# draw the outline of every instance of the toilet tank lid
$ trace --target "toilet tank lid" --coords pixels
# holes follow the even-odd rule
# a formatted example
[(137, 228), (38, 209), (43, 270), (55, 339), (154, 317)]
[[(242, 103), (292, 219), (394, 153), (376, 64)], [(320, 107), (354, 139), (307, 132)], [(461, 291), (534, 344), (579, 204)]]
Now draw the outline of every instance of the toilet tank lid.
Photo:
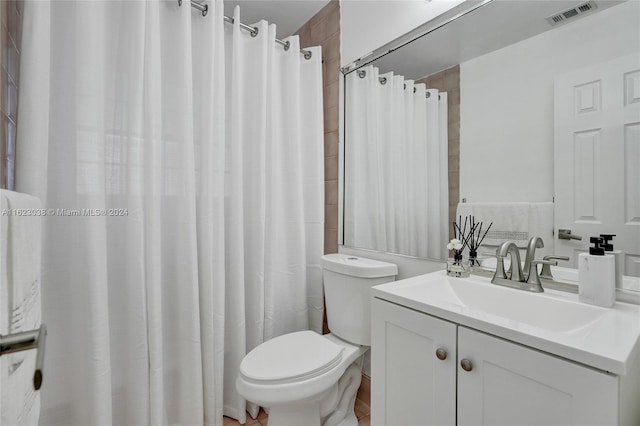
[(397, 275), (397, 265), (391, 263), (350, 255), (339, 253), (333, 253), (322, 256), (321, 261), (321, 265), (323, 269), (328, 270), (345, 275), (364, 278), (370, 278), (389, 277)]

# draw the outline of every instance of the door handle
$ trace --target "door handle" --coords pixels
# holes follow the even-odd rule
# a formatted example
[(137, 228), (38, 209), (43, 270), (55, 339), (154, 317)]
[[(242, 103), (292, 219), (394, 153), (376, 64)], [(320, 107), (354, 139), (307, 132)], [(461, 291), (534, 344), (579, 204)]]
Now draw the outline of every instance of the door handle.
[(45, 342), (47, 332), (45, 325), (41, 325), (40, 328), (28, 331), (11, 334), (4, 336), (0, 335), (0, 356), (10, 353), (33, 349), (37, 349), (35, 369), (33, 379), (33, 385), (35, 390), (40, 390), (43, 378), (43, 370)]
[(564, 240), (582, 240), (582, 236), (579, 236), (571, 233), (573, 232), (569, 229), (558, 229), (558, 238)]

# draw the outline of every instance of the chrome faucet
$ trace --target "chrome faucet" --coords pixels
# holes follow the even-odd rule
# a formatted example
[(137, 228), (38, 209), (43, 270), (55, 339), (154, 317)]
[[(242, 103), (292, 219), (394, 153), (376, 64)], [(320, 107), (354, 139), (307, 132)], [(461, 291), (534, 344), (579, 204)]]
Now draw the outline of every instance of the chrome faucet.
[(535, 258), (535, 254), (536, 248), (544, 248), (544, 243), (541, 237), (537, 236), (534, 236), (529, 239), (527, 249), (523, 271), (525, 277), (529, 277), (529, 272), (531, 268), (531, 263)]
[[(497, 251), (496, 255), (498, 259), (493, 282), (496, 278), (505, 279), (518, 282), (523, 281), (523, 276), (520, 258), (520, 253), (515, 241), (505, 241), (500, 246)], [(511, 255), (510, 274), (505, 273), (504, 268), (504, 258), (509, 254)]]
[[(543, 240), (539, 237), (535, 236), (529, 240), (527, 250), (525, 257), (525, 271), (524, 273), (520, 261), (520, 254), (519, 249), (514, 241), (506, 241), (501, 244), (496, 252), (497, 261), (495, 274), (491, 281), (492, 283), (533, 292), (544, 292), (539, 279), (537, 268), (537, 264), (550, 265), (557, 265), (557, 262), (553, 260), (534, 260), (536, 248), (540, 248), (544, 247)], [(509, 274), (505, 272), (504, 265), (504, 258), (510, 254), (511, 256), (511, 262)]]

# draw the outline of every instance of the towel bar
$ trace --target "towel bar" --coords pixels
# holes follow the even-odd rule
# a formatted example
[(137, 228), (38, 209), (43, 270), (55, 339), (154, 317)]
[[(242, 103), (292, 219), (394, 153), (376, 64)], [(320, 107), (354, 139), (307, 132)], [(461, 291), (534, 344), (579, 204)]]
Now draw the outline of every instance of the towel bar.
[(39, 329), (11, 334), (4, 336), (0, 335), (0, 355), (32, 349), (37, 349), (35, 369), (33, 380), (33, 385), (35, 390), (39, 390), (42, 384), (43, 376), (43, 369), (44, 355), (46, 332), (46, 325), (41, 325)]

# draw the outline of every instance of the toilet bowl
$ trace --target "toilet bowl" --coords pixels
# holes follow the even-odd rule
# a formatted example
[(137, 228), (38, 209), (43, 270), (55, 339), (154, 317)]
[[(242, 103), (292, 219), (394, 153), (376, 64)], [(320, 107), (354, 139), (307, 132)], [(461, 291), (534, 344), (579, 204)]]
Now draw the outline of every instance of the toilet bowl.
[(300, 331), (279, 336), (260, 345), (247, 354), (241, 363), (236, 385), (238, 392), (247, 400), (270, 409), (268, 426), (335, 426), (357, 426), (357, 419), (354, 412), (355, 396), (361, 380), (362, 359), (370, 344), (370, 301), (369, 290), (371, 286), (394, 280), (397, 270), (396, 265), (342, 254), (329, 254), (322, 257), (328, 323), (332, 334), (320, 335), (312, 331)]

